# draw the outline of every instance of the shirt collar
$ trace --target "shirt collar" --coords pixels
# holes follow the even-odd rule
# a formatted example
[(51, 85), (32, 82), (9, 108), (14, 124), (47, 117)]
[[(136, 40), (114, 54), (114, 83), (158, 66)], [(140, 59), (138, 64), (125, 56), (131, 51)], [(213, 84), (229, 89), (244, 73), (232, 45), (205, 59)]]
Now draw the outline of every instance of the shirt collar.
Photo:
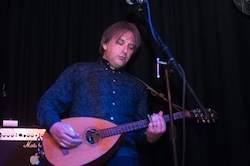
[(106, 67), (110, 69), (110, 70), (117, 71), (122, 71), (126, 68), (124, 67), (117, 69), (111, 69), (110, 67), (110, 63), (105, 59), (101, 57), (99, 59), (98, 57), (97, 63), (104, 67)]

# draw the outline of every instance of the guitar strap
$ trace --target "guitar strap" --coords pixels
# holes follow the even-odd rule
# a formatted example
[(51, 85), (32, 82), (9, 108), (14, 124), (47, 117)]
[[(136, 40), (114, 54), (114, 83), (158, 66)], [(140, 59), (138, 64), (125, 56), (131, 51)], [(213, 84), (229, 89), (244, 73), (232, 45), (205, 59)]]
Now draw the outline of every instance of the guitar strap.
[(161, 97), (164, 101), (168, 102), (168, 101), (163, 93), (160, 93), (156, 91), (156, 90), (151, 87), (146, 83), (140, 79), (136, 77), (136, 78), (146, 86), (148, 90), (150, 90), (152, 95), (155, 96)]
[[(168, 101), (164, 94), (162, 93), (160, 93), (158, 92), (146, 83), (140, 79), (136, 77), (136, 78), (146, 86), (148, 90), (150, 90), (152, 95), (155, 96), (157, 96), (161, 98), (165, 101), (168, 102)], [(176, 104), (172, 103), (172, 106), (179, 111), (183, 110), (182, 109), (182, 107)]]

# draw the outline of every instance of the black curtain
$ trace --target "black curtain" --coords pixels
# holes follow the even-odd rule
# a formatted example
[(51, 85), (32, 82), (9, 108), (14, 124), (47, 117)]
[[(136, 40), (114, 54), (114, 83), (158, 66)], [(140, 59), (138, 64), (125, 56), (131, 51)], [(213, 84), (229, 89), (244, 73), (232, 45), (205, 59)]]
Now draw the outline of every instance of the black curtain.
[[(231, 166), (244, 166), (250, 164), (250, 155), (248, 142), (249, 138), (249, 111), (248, 106), (250, 75), (248, 64), (250, 52), (250, 17), (236, 8), (232, 0), (149, 0), (153, 25), (163, 40), (167, 44), (175, 58), (185, 71), (187, 80), (195, 92), (204, 107), (214, 109), (220, 117), (213, 123), (194, 123), (195, 120), (186, 120), (186, 134), (185, 165), (190, 166), (220, 166), (224, 165)], [(156, 57), (160, 57), (163, 61), (168, 60), (166, 56), (155, 42), (143, 17), (138, 13), (136, 8), (127, 4), (125, 0), (0, 0), (0, 19), (1, 23), (0, 32), (0, 82), (2, 93), (0, 103), (0, 119), (18, 119), (20, 126), (37, 126), (35, 115), (37, 102), (44, 92), (48, 89), (63, 70), (69, 65), (79, 61), (94, 61), (99, 57), (98, 50), (100, 37), (104, 29), (109, 25), (117, 21), (126, 20), (136, 23), (141, 32), (143, 40), (142, 47), (132, 60), (126, 69), (131, 73), (144, 81), (159, 92), (167, 94), (164, 70), (166, 66), (162, 66), (161, 78), (156, 78)], [(143, 164), (148, 165), (173, 165), (173, 156), (171, 142), (167, 132), (157, 146), (143, 153)], [(181, 107), (182, 99), (182, 80), (175, 70), (170, 70), (170, 78), (172, 101)], [(156, 112), (161, 109), (168, 114), (168, 104), (160, 98), (152, 95), (149, 91), (150, 99), (150, 112)], [(182, 163), (183, 138), (182, 133), (182, 121), (175, 121), (177, 132), (178, 165)], [(190, 110), (201, 107), (187, 88), (185, 109)], [(147, 13), (146, 6), (142, 4), (143, 13)]]

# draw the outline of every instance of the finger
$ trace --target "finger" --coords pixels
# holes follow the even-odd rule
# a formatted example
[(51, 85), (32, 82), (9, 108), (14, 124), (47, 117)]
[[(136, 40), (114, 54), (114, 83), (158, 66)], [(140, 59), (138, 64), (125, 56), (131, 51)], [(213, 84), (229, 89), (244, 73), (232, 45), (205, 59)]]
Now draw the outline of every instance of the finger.
[(165, 121), (161, 114), (163, 113), (161, 112), (158, 113), (160, 114), (154, 114), (152, 118), (152, 119), (154, 123), (154, 128), (155, 130), (160, 132), (165, 130), (166, 126)]
[[(75, 142), (79, 142), (82, 140), (78, 139), (80, 135), (69, 125), (66, 126), (66, 127), (62, 138), (66, 140), (66, 141), (71, 143), (71, 144)], [(74, 140), (75, 139), (77, 140)]]
[(153, 129), (153, 123), (151, 121), (148, 125), (149, 130), (150, 129)]
[(154, 115), (153, 113), (151, 117), (152, 119), (153, 127), (158, 127), (158, 116), (157, 118), (158, 115), (154, 113)]
[(161, 117), (159, 117), (158, 122), (158, 128), (159, 130), (157, 131), (161, 132), (165, 132), (166, 130), (166, 124), (165, 120)]
[(66, 145), (65, 141), (61, 140), (59, 143), (60, 146), (64, 148), (70, 148), (69, 144), (67, 143)]
[(71, 143), (75, 146), (81, 145), (80, 144), (84, 141), (82, 139), (73, 139)]
[(68, 134), (73, 137), (75, 137), (79, 135), (69, 124), (68, 126), (68, 130), (67, 134)]
[(62, 147), (66, 148), (66, 145), (62, 142), (57, 143)]
[(78, 146), (82, 143), (82, 140), (78, 139), (73, 139), (72, 141), (68, 141), (64, 139), (60, 141), (59, 144), (61, 147), (68, 148), (72, 148)]

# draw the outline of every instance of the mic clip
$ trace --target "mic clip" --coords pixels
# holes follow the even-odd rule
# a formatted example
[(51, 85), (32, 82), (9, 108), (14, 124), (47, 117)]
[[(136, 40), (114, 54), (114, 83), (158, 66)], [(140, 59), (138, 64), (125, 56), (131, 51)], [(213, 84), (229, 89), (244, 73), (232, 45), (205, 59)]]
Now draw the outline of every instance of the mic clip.
[(157, 64), (166, 65), (167, 65), (167, 62), (163, 61), (161, 61), (158, 57), (157, 59)]
[(167, 62), (161, 61), (160, 58), (157, 58), (156, 61), (156, 65), (157, 75), (156, 73), (158, 79), (159, 77), (160, 79), (160, 65), (167, 65)]

